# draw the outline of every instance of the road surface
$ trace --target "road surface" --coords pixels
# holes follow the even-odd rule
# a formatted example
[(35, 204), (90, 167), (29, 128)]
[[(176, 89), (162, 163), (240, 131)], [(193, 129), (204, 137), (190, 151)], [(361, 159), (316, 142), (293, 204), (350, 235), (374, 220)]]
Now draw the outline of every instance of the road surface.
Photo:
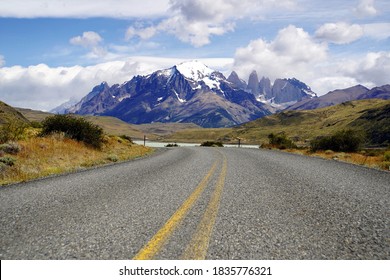
[(147, 158), (72, 174), (0, 188), (0, 259), (390, 259), (390, 173), (342, 163), (280, 152), (256, 149), (187, 147), (169, 149)]

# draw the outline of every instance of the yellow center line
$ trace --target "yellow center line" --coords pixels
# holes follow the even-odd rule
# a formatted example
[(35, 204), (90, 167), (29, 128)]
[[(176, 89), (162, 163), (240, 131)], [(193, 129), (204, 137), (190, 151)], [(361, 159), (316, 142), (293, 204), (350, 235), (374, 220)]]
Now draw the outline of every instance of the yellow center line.
[(227, 160), (225, 155), (223, 155), (224, 159), (221, 173), (218, 179), (216, 187), (213, 193), (205, 212), (199, 225), (191, 240), (182, 256), (182, 259), (204, 260), (206, 257), (209, 245), (209, 243), (218, 212), (221, 197), (224, 186), (225, 179), (227, 171)]
[(153, 259), (155, 255), (159, 252), (162, 247), (172, 234), (177, 227), (200, 196), (206, 187), (210, 179), (214, 173), (216, 169), (218, 160), (216, 160), (213, 165), (209, 171), (199, 184), (194, 191), (180, 207), (170, 218), (165, 224), (151, 239), (134, 257), (133, 260), (148, 260)]

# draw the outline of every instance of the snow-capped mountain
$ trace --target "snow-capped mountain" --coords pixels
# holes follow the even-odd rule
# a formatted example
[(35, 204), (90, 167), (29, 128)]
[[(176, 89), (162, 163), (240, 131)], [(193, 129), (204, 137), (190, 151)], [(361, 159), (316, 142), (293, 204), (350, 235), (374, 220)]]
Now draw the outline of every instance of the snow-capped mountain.
[(220, 73), (211, 69), (199, 61), (191, 61), (176, 65), (168, 69), (160, 70), (146, 76), (137, 76), (121, 85), (114, 85), (109, 87), (105, 82), (96, 87), (77, 104), (67, 111), (78, 114), (107, 115), (117, 117), (127, 122), (136, 124), (158, 122), (191, 122), (204, 127), (225, 127), (235, 125), (255, 119), (271, 113), (271, 108), (257, 100), (251, 93), (237, 88)]

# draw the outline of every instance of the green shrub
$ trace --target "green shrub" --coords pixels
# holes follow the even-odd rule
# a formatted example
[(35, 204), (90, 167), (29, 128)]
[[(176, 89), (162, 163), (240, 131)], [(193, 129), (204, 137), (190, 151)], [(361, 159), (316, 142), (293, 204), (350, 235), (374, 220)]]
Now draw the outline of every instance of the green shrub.
[(384, 161), (380, 163), (380, 167), (383, 169), (388, 170), (390, 170), (390, 161)]
[(4, 172), (8, 169), (8, 165), (4, 164), (6, 163), (0, 162), (0, 174)]
[(0, 157), (0, 163), (2, 163), (8, 166), (13, 166), (15, 164), (16, 160), (14, 158), (5, 156), (6, 157)]
[(107, 158), (109, 161), (113, 162), (117, 162), (119, 160), (118, 156), (114, 154), (110, 154)]
[(54, 115), (46, 118), (42, 123), (42, 129), (41, 136), (45, 136), (49, 135), (53, 133), (59, 133), (63, 132), (66, 137), (82, 142), (95, 148), (101, 148), (103, 141), (103, 129), (100, 127), (82, 118), (69, 115)]
[(4, 153), (16, 155), (17, 154), (20, 152), (21, 148), (19, 144), (15, 142), (8, 142), (10, 143), (1, 144), (0, 147), (0, 151), (3, 151)]
[(384, 161), (390, 161), (390, 151), (386, 151), (384, 154)]
[(133, 144), (133, 141), (131, 137), (127, 135), (120, 135), (122, 136), (118, 136), (121, 138), (128, 141)]
[(223, 147), (223, 146), (222, 142), (214, 141), (208, 141), (201, 143), (200, 147), (201, 146), (206, 147)]
[(31, 121), (29, 125), (31, 126), (29, 127), (36, 128), (42, 128), (42, 123), (37, 121)]
[(27, 124), (21, 121), (15, 119), (9, 121), (3, 125), (0, 129), (0, 143), (5, 143), (9, 141), (14, 141), (22, 139), (24, 137), (25, 129), (27, 128)]
[(268, 135), (269, 143), (271, 146), (280, 149), (286, 149), (297, 148), (297, 147), (294, 142), (290, 139), (289, 140), (284, 132), (281, 133), (277, 134), (272, 133)]
[(176, 143), (173, 144), (171, 143), (168, 144), (164, 146), (167, 147), (178, 147), (180, 146)]
[(343, 130), (337, 132), (333, 135), (315, 139), (310, 142), (310, 147), (313, 152), (320, 150), (331, 150), (337, 152), (354, 152), (358, 151), (363, 143), (364, 139), (361, 133), (351, 130)]

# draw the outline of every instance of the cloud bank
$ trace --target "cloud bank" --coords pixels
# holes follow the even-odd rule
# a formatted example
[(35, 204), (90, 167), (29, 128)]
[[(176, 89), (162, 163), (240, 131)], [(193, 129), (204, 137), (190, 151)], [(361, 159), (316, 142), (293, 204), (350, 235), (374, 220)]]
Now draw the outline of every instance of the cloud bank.
[[(372, 52), (354, 57), (348, 57), (342, 58), (330, 55), (328, 46), (326, 42), (316, 40), (316, 36), (312, 36), (300, 28), (291, 25), (279, 31), (278, 35), (272, 41), (266, 41), (263, 39), (259, 39), (252, 41), (245, 47), (237, 49), (233, 68), (238, 72), (241, 77), (248, 77), (251, 71), (256, 70), (259, 75), (271, 78), (271, 80), (278, 78), (289, 78), (293, 77), (297, 78), (311, 86), (313, 90), (321, 95), (337, 88), (344, 88), (360, 84), (370, 87), (383, 85), (389, 83), (390, 70), (390, 51)], [(336, 32), (328, 32), (326, 36), (327, 40), (333, 42), (344, 43), (351, 40), (349, 32), (344, 33)], [(347, 29), (351, 26), (346, 25)]]
[(290, 10), (295, 7), (294, 1), (290, 0), (216, 0), (212, 1), (204, 0), (170, 0), (169, 17), (162, 20), (157, 24), (144, 27), (130, 26), (127, 31), (126, 38), (128, 41), (134, 37), (138, 37), (143, 40), (151, 38), (160, 32), (165, 32), (173, 35), (183, 42), (188, 43), (196, 47), (200, 47), (211, 43), (211, 37), (223, 35), (234, 30), (236, 21), (243, 18), (259, 17), (274, 9)]
[(102, 17), (121, 18), (144, 17), (151, 17), (164, 15), (169, 6), (169, 0), (145, 0), (141, 1), (135, 0), (114, 0), (116, 1), (96, 0), (93, 1), (87, 0), (17, 0), (2, 0), (0, 4), (0, 17), (29, 18), (45, 17), (56, 18), (79, 18)]

